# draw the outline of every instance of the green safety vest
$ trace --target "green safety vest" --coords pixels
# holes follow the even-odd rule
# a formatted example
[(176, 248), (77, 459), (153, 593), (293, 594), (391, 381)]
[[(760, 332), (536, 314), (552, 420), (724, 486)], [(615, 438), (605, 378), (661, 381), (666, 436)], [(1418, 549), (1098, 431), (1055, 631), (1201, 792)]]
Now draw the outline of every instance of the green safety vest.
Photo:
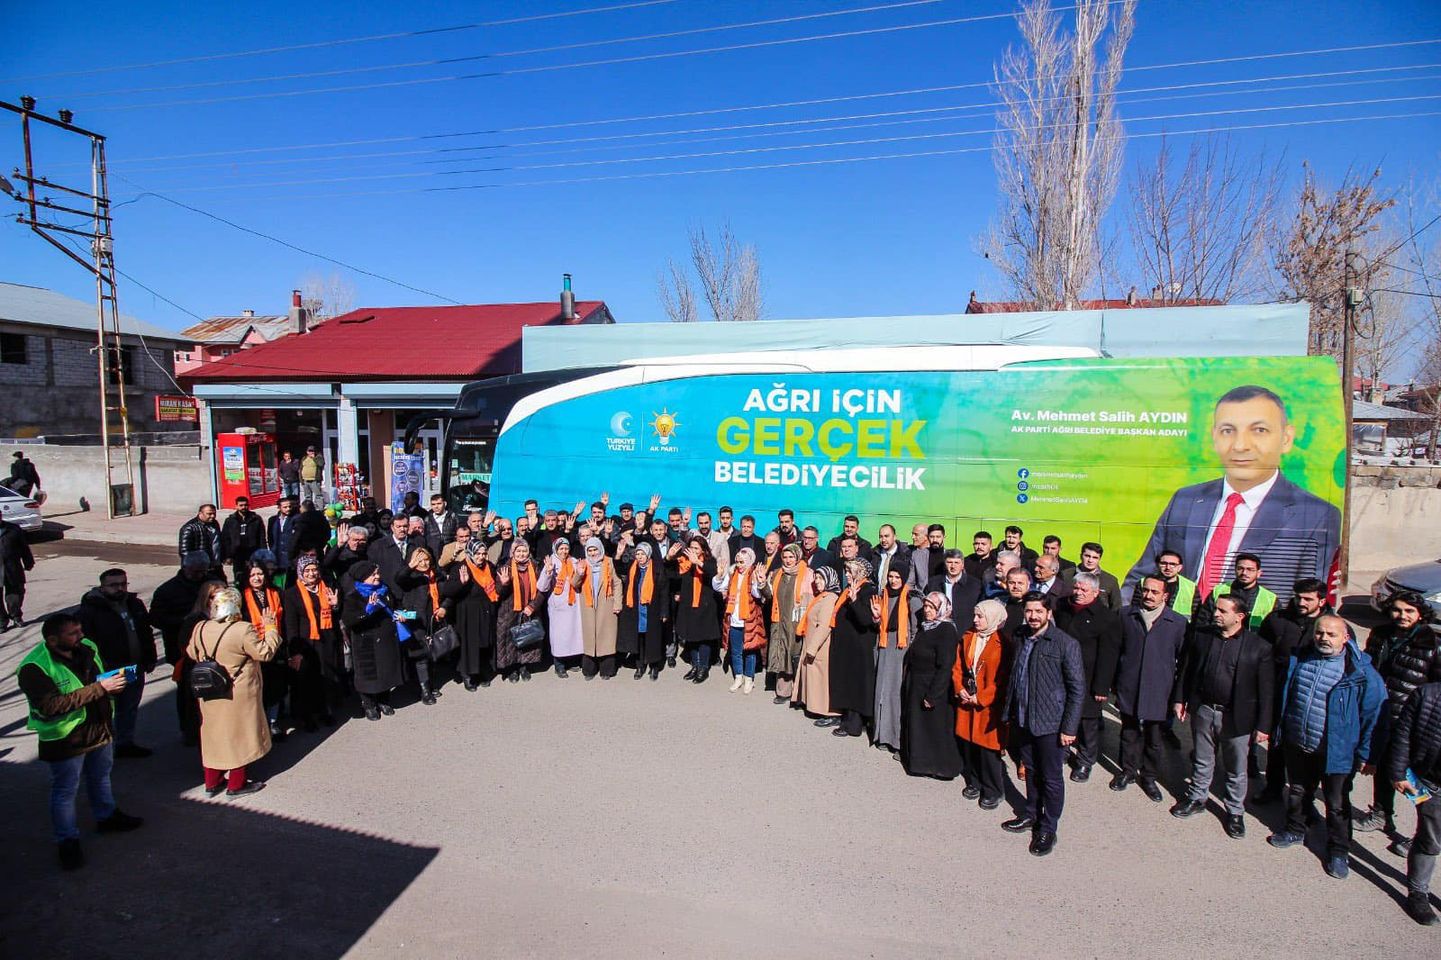
[(1171, 606), (1174, 611), (1189, 619), (1193, 614), (1196, 601), (1196, 593), (1197, 583), (1183, 576), (1178, 576), (1176, 594)]
[[(16, 672), (28, 664), (34, 664), (51, 679), (61, 694), (70, 694), (86, 686), (67, 665), (53, 657), (47, 644), (43, 641), (22, 660)], [(62, 740), (84, 721), (87, 708), (83, 706), (60, 716), (45, 716), (40, 714), (36, 705), (31, 703), (27, 726), (38, 734), (40, 741), (51, 741)], [(93, 655), (98, 669), (103, 672), (103, 663), (97, 646), (86, 637), (81, 641)]]
[[(1255, 605), (1249, 615), (1249, 624), (1252, 629), (1257, 628), (1264, 619), (1274, 608), (1278, 598), (1274, 593), (1258, 585)], [(1224, 583), (1216, 586), (1213, 591), (1211, 597), (1213, 604), (1216, 598), (1230, 594), (1230, 583)]]

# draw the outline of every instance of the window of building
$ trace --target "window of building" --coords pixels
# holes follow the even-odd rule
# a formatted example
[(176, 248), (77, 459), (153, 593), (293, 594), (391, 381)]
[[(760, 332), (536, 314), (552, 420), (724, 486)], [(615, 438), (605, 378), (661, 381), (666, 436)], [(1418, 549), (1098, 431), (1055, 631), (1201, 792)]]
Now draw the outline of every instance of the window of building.
[[(133, 346), (120, 346), (118, 356), (114, 351), (110, 351), (109, 375), (108, 380), (110, 384), (114, 385), (122, 381), (126, 385), (132, 385), (135, 381), (135, 351)], [(119, 371), (116, 367), (117, 358), (119, 362)]]
[(24, 365), (28, 363), (26, 338), (24, 334), (10, 333), (0, 333), (0, 363)]

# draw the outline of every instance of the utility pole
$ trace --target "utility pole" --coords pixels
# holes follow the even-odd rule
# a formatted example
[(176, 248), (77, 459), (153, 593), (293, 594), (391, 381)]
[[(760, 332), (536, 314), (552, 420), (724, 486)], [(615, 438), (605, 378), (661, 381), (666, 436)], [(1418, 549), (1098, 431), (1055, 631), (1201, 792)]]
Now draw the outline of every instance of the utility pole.
[[(62, 109), (55, 118), (35, 112), (35, 98), (25, 96), (18, 105), (0, 101), (0, 108), (20, 115), (24, 155), (24, 172), (16, 167), (13, 174), (23, 187), (18, 193), (25, 212), (15, 218), (96, 277), (97, 339), (96, 347), (102, 448), (105, 458), (108, 518), (134, 513), (135, 480), (125, 387), (126, 372), (120, 330), (104, 136), (74, 125), (72, 112)], [(32, 122), (87, 138), (91, 148), (91, 179), (89, 190), (60, 184), (35, 174), (32, 145)], [(124, 482), (128, 491), (129, 507), (123, 511), (117, 510), (116, 457), (111, 444), (116, 437), (123, 452)], [(90, 221), (88, 230), (41, 219), (56, 214), (81, 215)], [(90, 247), (90, 260), (81, 256), (62, 240), (67, 235), (86, 239)], [(63, 203), (52, 200), (46, 190), (62, 194)], [(106, 381), (113, 380), (115, 392), (113, 404)]]
[(1344, 259), (1343, 290), (1343, 341), (1342, 380), (1345, 417), (1345, 480), (1340, 544), (1338, 596), (1349, 580), (1350, 533), (1352, 510), (1353, 465), (1354, 441), (1353, 437), (1354, 409), (1354, 367), (1356, 310), (1362, 301), (1361, 290), (1355, 285), (1354, 250), (1347, 248)]

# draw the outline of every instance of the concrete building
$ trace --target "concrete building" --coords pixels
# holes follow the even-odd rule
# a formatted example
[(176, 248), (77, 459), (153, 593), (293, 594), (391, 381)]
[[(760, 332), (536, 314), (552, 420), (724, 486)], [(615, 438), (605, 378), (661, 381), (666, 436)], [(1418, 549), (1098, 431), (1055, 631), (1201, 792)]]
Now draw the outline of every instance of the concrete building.
[[(360, 308), (334, 318), (307, 332), (256, 345), (186, 372), (181, 379), (200, 403), (201, 442), (213, 450), (216, 435), (250, 429), (275, 436), (278, 456), (288, 450), (298, 459), (311, 444), (324, 453), (332, 484), (336, 465), (354, 466), (381, 500), (388, 494), (389, 444), (403, 438), (410, 417), (423, 410), (450, 409), (467, 382), (521, 372), (521, 331), (532, 327), (613, 324), (614, 319), (603, 301), (579, 301), (571, 297), (568, 278), (560, 301), (452, 306)], [(431, 478), (437, 477), (443, 438), (435, 426), (420, 432)]]
[(291, 334), (303, 334), (311, 327), (317, 325), (302, 302), (301, 291), (292, 290), (290, 312), (279, 315), (258, 315), (248, 308), (237, 315), (212, 317), (182, 330), (180, 335), (189, 341), (188, 346), (176, 353), (176, 374), (187, 373), (203, 365), (229, 356), (236, 352), (276, 340)]
[[(98, 437), (100, 431), (99, 366), (97, 358), (97, 320), (95, 303), (76, 300), (47, 289), (0, 281), (0, 397), (0, 438)], [(156, 421), (155, 396), (180, 393), (172, 379), (175, 349), (183, 343), (178, 334), (128, 316), (121, 316), (121, 352), (118, 372), (111, 364), (107, 388), (114, 404), (118, 381), (123, 380), (132, 432), (184, 429), (188, 425)]]

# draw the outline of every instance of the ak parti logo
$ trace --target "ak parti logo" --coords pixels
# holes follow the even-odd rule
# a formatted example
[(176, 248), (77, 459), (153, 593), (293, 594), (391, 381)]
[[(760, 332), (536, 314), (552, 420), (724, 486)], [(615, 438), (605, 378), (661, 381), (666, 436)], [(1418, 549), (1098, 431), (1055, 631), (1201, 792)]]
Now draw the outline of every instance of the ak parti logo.
[(658, 441), (660, 449), (671, 449), (674, 435), (681, 424), (675, 413), (669, 411), (667, 407), (663, 407), (662, 411), (657, 413), (653, 412), (650, 427), (654, 432)]

